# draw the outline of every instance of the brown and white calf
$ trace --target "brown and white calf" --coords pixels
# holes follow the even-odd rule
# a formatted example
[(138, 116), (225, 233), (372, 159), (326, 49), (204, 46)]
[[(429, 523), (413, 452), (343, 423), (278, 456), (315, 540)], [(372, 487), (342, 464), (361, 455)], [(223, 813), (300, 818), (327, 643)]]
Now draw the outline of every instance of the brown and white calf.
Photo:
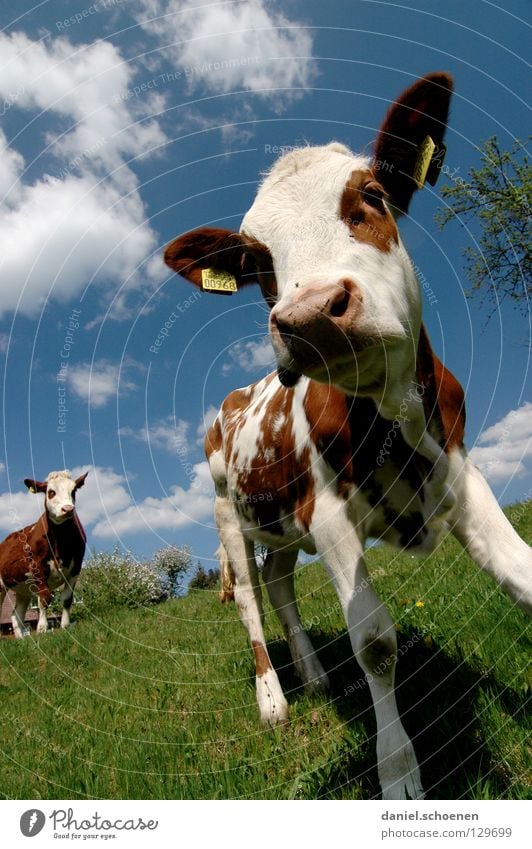
[(28, 631), (24, 624), (25, 613), (32, 596), (36, 596), (39, 610), (37, 633), (43, 633), (48, 629), (47, 610), (55, 590), (62, 586), (61, 596), (63, 607), (61, 621), (61, 628), (68, 628), (74, 590), (81, 568), (86, 546), (86, 535), (75, 510), (75, 494), (84, 484), (88, 472), (74, 480), (67, 471), (56, 471), (49, 474), (45, 483), (25, 478), (24, 483), (31, 492), (45, 493), (45, 510), (36, 523), (11, 533), (0, 545), (0, 609), (7, 592), (12, 589), (15, 593), (16, 602), (12, 617), (13, 632), (18, 639), (27, 635)]
[(270, 599), (282, 622), (296, 667), (305, 685), (311, 688), (326, 686), (328, 679), (301, 624), (294, 594), (293, 572), (298, 551), (318, 552), (336, 586), (357, 660), (367, 676), (376, 713), (378, 766), (383, 798), (422, 798), (423, 791), (414, 748), (400, 721), (394, 690), (396, 635), (391, 618), (373, 589), (364, 561), (364, 540), (374, 536), (421, 555), (433, 551), (445, 532), (452, 531), (481, 568), (490, 573), (516, 603), (532, 611), (532, 551), (513, 530), (479, 471), (468, 458), (463, 442), (465, 416), (463, 392), (458, 382), (433, 353), (421, 319), (421, 289), (396, 226), (428, 169), (433, 177), (446, 125), (453, 81), (443, 72), (419, 79), (392, 105), (379, 132), (373, 159), (355, 154), (339, 143), (291, 151), (279, 160), (264, 179), (238, 233), (206, 227), (181, 236), (166, 248), (166, 263), (197, 286), (220, 289), (258, 282), (270, 307), (270, 330), (279, 370), (250, 387), (234, 391), (226, 398), (206, 438), (206, 449), (216, 489), (215, 515), (221, 542), (220, 556), (226, 597), (233, 593), (255, 654), (257, 698), (262, 719), (271, 725), (287, 718), (287, 704), (266, 648), (254, 542), (264, 543), (269, 550), (263, 572)]

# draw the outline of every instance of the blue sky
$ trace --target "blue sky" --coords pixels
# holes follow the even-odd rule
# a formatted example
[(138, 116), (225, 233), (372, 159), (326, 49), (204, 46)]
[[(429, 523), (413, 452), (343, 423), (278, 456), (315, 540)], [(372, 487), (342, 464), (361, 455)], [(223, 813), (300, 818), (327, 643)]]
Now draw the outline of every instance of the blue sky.
[[(142, 559), (167, 543), (190, 545), (194, 556), (210, 566), (217, 542), (213, 528), (211, 486), (201, 446), (204, 423), (231, 389), (251, 382), (271, 369), (266, 307), (252, 288), (228, 299), (198, 293), (162, 265), (162, 248), (176, 234), (209, 223), (237, 229), (253, 198), (260, 174), (272, 165), (279, 146), (339, 140), (358, 152), (369, 148), (389, 102), (419, 75), (442, 68), (454, 74), (456, 88), (447, 140), (449, 173), (464, 176), (477, 161), (480, 142), (496, 132), (504, 148), (529, 135), (527, 44), (529, 3), (507, 0), (502, 8), (492, 2), (385, 2), (365, 0), (324, 4), (315, 0), (217, 2), (170, 0), (109, 0), (31, 4), (13, 0), (2, 4), (0, 41), (1, 245), (0, 339), (4, 425), (0, 462), (0, 531), (6, 533), (38, 516), (42, 504), (22, 488), (24, 476), (42, 478), (56, 468), (92, 469), (77, 504), (92, 547), (101, 550), (120, 544)], [(441, 233), (432, 218), (439, 202), (439, 185), (419, 192), (401, 231), (413, 260), (435, 297), (426, 300), (424, 316), (435, 350), (466, 388), (468, 403), (467, 442), (502, 503), (532, 497), (532, 412), (529, 375), (529, 321), (503, 304), (490, 321), (478, 301), (465, 299), (462, 247), (479, 235), (453, 222)]]

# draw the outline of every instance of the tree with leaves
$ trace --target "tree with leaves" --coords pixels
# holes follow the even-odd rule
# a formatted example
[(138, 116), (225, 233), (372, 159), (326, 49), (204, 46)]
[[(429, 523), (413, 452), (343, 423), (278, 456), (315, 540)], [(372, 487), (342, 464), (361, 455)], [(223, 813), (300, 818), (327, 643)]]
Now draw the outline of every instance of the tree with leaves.
[(184, 594), (185, 590), (185, 577), (187, 572), (191, 566), (191, 554), (190, 549), (186, 546), (169, 545), (155, 552), (152, 562), (154, 568), (161, 576), (166, 592), (169, 597), (175, 597)]
[(217, 588), (220, 581), (220, 573), (219, 569), (209, 569), (207, 572), (200, 563), (197, 566), (196, 572), (189, 584), (189, 590), (196, 590), (213, 589)]
[(442, 187), (441, 194), (447, 203), (436, 212), (436, 221), (442, 227), (455, 218), (463, 223), (475, 218), (481, 230), (475, 246), (465, 246), (466, 270), (471, 286), (468, 296), (478, 293), (491, 304), (491, 314), (495, 311), (499, 303), (508, 298), (525, 314), (529, 311), (528, 301), (532, 294), (532, 243), (530, 226), (532, 206), (532, 180), (524, 143), (517, 141), (509, 152), (503, 150), (494, 135), (484, 143), (481, 149), (481, 168), (470, 168), (468, 179), (457, 175), (458, 168), (453, 170), (444, 165), (441, 170), (452, 182)]

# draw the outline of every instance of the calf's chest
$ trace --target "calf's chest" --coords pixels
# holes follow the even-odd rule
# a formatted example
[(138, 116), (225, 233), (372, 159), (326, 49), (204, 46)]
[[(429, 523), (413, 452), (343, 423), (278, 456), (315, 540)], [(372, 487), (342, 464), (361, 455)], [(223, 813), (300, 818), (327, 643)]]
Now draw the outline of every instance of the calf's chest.
[(74, 560), (63, 562), (63, 559), (59, 558), (58, 560), (50, 559), (46, 562), (50, 571), (47, 579), (50, 589), (54, 589), (65, 583), (65, 581), (72, 577), (72, 572), (74, 565)]

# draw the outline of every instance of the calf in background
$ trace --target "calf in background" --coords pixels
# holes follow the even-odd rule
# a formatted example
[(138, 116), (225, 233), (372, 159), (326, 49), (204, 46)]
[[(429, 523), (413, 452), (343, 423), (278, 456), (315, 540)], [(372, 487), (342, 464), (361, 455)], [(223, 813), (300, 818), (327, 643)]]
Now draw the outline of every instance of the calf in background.
[(86, 536), (75, 508), (75, 497), (77, 490), (83, 486), (88, 472), (73, 480), (68, 470), (50, 472), (46, 481), (42, 482), (27, 478), (23, 481), (31, 493), (45, 493), (45, 510), (36, 522), (12, 533), (0, 544), (0, 609), (8, 590), (14, 590), (16, 602), (12, 617), (13, 632), (17, 638), (26, 637), (28, 630), (23, 623), (31, 597), (36, 595), (39, 611), (37, 633), (45, 633), (48, 627), (47, 610), (55, 590), (62, 586), (61, 596), (63, 607), (60, 626), (65, 629), (70, 623), (70, 609), (72, 605), (74, 589), (81, 569), (86, 543)]

